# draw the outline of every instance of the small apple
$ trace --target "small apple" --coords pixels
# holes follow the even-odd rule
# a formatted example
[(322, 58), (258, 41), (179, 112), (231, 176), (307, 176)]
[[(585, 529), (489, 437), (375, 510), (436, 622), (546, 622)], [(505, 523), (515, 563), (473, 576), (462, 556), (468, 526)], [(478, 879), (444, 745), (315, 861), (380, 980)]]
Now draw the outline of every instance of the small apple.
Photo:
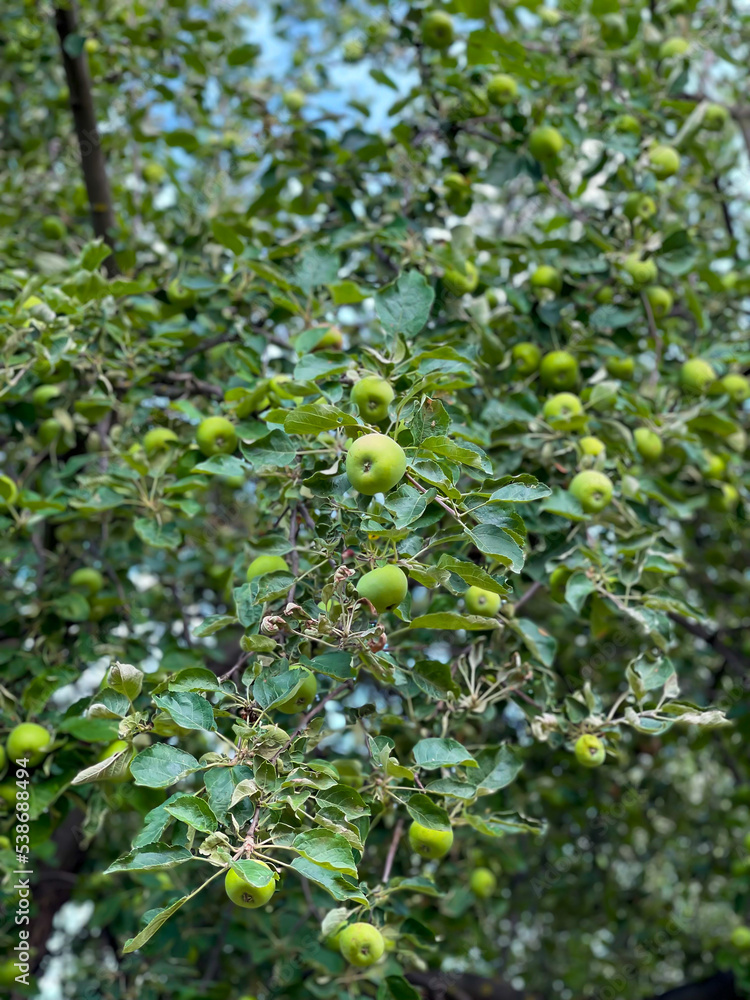
[(371, 924), (363, 922), (357, 922), (344, 927), (339, 933), (339, 945), (340, 953), (349, 964), (359, 968), (368, 968), (378, 961), (383, 955), (385, 950), (385, 942), (379, 930)]
[(9, 477), (5, 475), (0, 475), (0, 509), (13, 505), (16, 501), (18, 497), (18, 489), (16, 483)]
[(563, 149), (564, 141), (562, 134), (553, 126), (541, 126), (533, 130), (529, 138), (529, 149), (533, 157), (539, 161), (547, 161), (554, 160)]
[(464, 599), (467, 612), (472, 615), (487, 617), (494, 617), (499, 611), (501, 604), (501, 596), (491, 591), (486, 590), (477, 586), (470, 586), (464, 595)]
[(408, 590), (408, 582), (406, 574), (397, 566), (389, 565), (366, 572), (360, 579), (356, 587), (359, 596), (368, 600), (372, 603), (378, 613), (382, 613), (398, 606), (404, 599)]
[[(97, 762), (102, 762), (118, 753), (128, 750), (132, 745), (123, 740), (118, 739), (110, 743), (100, 754), (97, 758)], [(126, 769), (117, 775), (109, 778), (108, 780), (114, 783), (124, 783), (129, 781), (132, 777), (129, 766)]]
[(704, 479), (721, 480), (726, 472), (727, 464), (726, 460), (721, 456), (712, 453), (708, 451), (704, 451), (705, 464), (702, 471)]
[(558, 294), (562, 287), (562, 276), (557, 269), (549, 265), (540, 265), (535, 270), (531, 276), (530, 280), (531, 286), (535, 289), (548, 289)]
[(425, 826), (414, 820), (409, 829), (409, 842), (413, 851), (428, 860), (434, 860), (444, 857), (450, 849), (453, 843), (453, 830), (436, 830)]
[(148, 431), (143, 438), (142, 445), (145, 452), (150, 457), (157, 453), (165, 450), (174, 443), (180, 441), (175, 432), (168, 428), (164, 427), (155, 427)]
[(331, 349), (338, 351), (343, 348), (343, 335), (339, 328), (330, 324), (322, 324), (317, 328), (325, 330), (321, 338), (312, 350), (315, 351)]
[(443, 177), (443, 183), (448, 190), (459, 195), (465, 195), (471, 188), (471, 182), (469, 178), (462, 174), (457, 172), (450, 172)]
[(609, 304), (613, 302), (614, 298), (614, 288), (610, 285), (603, 285), (596, 293), (595, 298), (598, 303), (603, 304)]
[(729, 120), (730, 116), (728, 109), (722, 105), (714, 103), (710, 103), (705, 106), (701, 123), (704, 128), (710, 131), (721, 131)]
[(731, 512), (738, 504), (740, 497), (738, 490), (732, 483), (722, 483), (719, 493), (712, 496), (711, 501), (712, 508), (718, 511), (725, 512)]
[(317, 682), (314, 674), (300, 667), (305, 675), (301, 685), (293, 696), (280, 704), (273, 706), (276, 710), (285, 714), (295, 714), (304, 709), (311, 703), (317, 692)]
[(658, 269), (656, 263), (653, 258), (649, 258), (643, 259), (638, 251), (626, 255), (623, 265), (624, 269), (630, 276), (636, 285), (642, 285), (654, 283), (658, 275)]
[(350, 396), (351, 400), (357, 407), (361, 416), (377, 423), (388, 418), (388, 408), (394, 397), (394, 392), (389, 382), (385, 379), (378, 376), (366, 376), (358, 381), (352, 388)]
[(365, 53), (365, 47), (363, 43), (360, 39), (350, 39), (345, 41), (342, 50), (343, 58), (345, 62), (351, 63), (355, 63), (361, 60)]
[(565, 590), (567, 582), (573, 574), (573, 570), (563, 564), (555, 568), (550, 575), (549, 582), (549, 593), (553, 600), (562, 603), (565, 599)]
[(549, 27), (553, 27), (559, 24), (563, 15), (557, 8), (552, 7), (542, 6), (536, 12), (543, 24)]
[(579, 737), (575, 744), (574, 751), (577, 761), (585, 767), (590, 768), (594, 768), (600, 766), (604, 763), (606, 756), (606, 751), (603, 742), (596, 736), (592, 734), (584, 734)]
[(289, 566), (281, 556), (275, 555), (262, 555), (255, 558), (250, 564), (247, 570), (246, 579), (249, 582), (257, 577), (276, 572), (289, 572)]
[(162, 182), (167, 177), (167, 172), (165, 168), (161, 163), (151, 162), (144, 165), (142, 169), (142, 176), (145, 181), (150, 184), (154, 184)]
[(62, 424), (55, 417), (50, 417), (40, 423), (37, 433), (39, 439), (43, 446), (51, 446), (60, 441), (64, 432)]
[(605, 444), (598, 438), (594, 436), (585, 436), (580, 439), (579, 444), (583, 455), (595, 457), (605, 453)]
[(647, 299), (651, 307), (652, 313), (655, 319), (662, 319), (670, 313), (673, 305), (673, 297), (670, 291), (662, 286), (656, 285), (652, 285), (646, 288), (645, 293)]
[(737, 373), (728, 373), (719, 380), (719, 384), (722, 392), (726, 393), (734, 403), (741, 404), (750, 397), (750, 382), (744, 375)]
[(69, 584), (73, 589), (85, 591), (90, 596), (94, 596), (104, 587), (104, 577), (100, 571), (92, 567), (81, 567), (73, 572), (69, 579)]
[(167, 290), (169, 301), (172, 305), (185, 309), (191, 306), (196, 302), (197, 296), (195, 290), (183, 286), (178, 278), (174, 278), (168, 285)]
[(517, 99), (518, 95), (518, 86), (516, 80), (510, 75), (501, 73), (493, 76), (489, 81), (487, 85), (487, 97), (491, 104), (497, 106), (501, 107)]
[(620, 114), (613, 121), (613, 126), (617, 132), (628, 133), (636, 135), (640, 135), (641, 131), (641, 126), (637, 118), (630, 114)]
[(694, 392), (706, 392), (708, 388), (716, 379), (715, 371), (709, 362), (701, 358), (693, 358), (684, 362), (680, 369), (679, 381), (683, 389)]
[(265, 885), (258, 887), (245, 880), (233, 869), (229, 869), (225, 878), (225, 891), (230, 900), (242, 908), (254, 909), (265, 905), (272, 897), (276, 889), (276, 881), (269, 866), (261, 861), (256, 862), (269, 870), (269, 880)]
[(734, 928), (730, 936), (730, 941), (733, 946), (740, 950), (746, 950), (750, 949), (750, 927), (744, 926), (739, 926)]
[(543, 413), (544, 418), (551, 426), (563, 428), (568, 427), (575, 423), (575, 419), (583, 414), (583, 406), (578, 396), (569, 392), (561, 392), (549, 398), (544, 404)]
[(578, 363), (573, 355), (567, 351), (557, 350), (548, 353), (542, 358), (539, 369), (541, 381), (546, 387), (558, 390), (571, 390), (576, 384), (579, 377)]
[(664, 40), (659, 49), (659, 59), (670, 59), (680, 57), (686, 55), (690, 49), (690, 44), (688, 40), (682, 37), (676, 36)]
[(645, 427), (639, 427), (634, 432), (634, 439), (637, 451), (647, 462), (656, 462), (662, 455), (664, 448), (663, 442), (660, 437), (656, 432)]
[(45, 237), (51, 240), (61, 240), (66, 236), (67, 232), (66, 226), (60, 218), (53, 216), (46, 216), (42, 222), (42, 231)]
[(445, 51), (453, 43), (455, 35), (452, 18), (447, 13), (440, 11), (431, 11), (426, 13), (422, 20), (421, 30), (422, 40), (427, 47)]
[(580, 503), (584, 511), (588, 513), (597, 513), (604, 509), (611, 501), (613, 493), (613, 484), (609, 477), (600, 471), (592, 470), (585, 470), (577, 474), (570, 483), (569, 491)]
[(347, 454), (345, 468), (350, 484), (360, 493), (370, 496), (388, 491), (401, 480), (406, 470), (406, 457), (402, 448), (390, 437), (377, 433), (371, 433), (359, 438), (353, 442)]
[(209, 457), (219, 454), (230, 454), (235, 451), (238, 439), (236, 431), (232, 423), (223, 416), (213, 416), (204, 419), (200, 424), (196, 432), (196, 441), (204, 456)]
[(649, 153), (649, 159), (652, 171), (658, 179), (665, 179), (677, 173), (680, 167), (681, 160), (678, 151), (671, 146), (662, 144), (653, 146)]
[(638, 218), (645, 220), (652, 218), (657, 213), (657, 207), (656, 203), (652, 197), (638, 192), (631, 192), (626, 198), (623, 209), (625, 216), (632, 221)]
[(466, 261), (463, 272), (457, 268), (450, 268), (444, 272), (442, 280), (448, 291), (457, 296), (462, 296), (475, 290), (478, 284), (479, 276), (477, 269), (473, 263)]
[(306, 103), (307, 98), (304, 92), (299, 89), (291, 89), (282, 93), (282, 101), (286, 109), (295, 114), (302, 110)]
[(473, 870), (470, 877), (469, 884), (470, 889), (479, 899), (489, 899), (494, 893), (497, 885), (497, 881), (493, 872), (489, 869), (485, 867), (480, 867)]
[(45, 407), (55, 398), (61, 395), (62, 390), (59, 385), (51, 384), (44, 384), (36, 387), (32, 394), (32, 404), (37, 408), (41, 409)]
[(635, 363), (633, 358), (629, 357), (612, 357), (607, 359), (605, 365), (607, 372), (613, 377), (623, 380), (632, 379), (635, 369)]
[(360, 760), (356, 759), (337, 759), (330, 762), (336, 767), (339, 774), (339, 782), (355, 789), (360, 789), (364, 783), (364, 777), (362, 773), (362, 764)]
[(517, 371), (524, 376), (532, 374), (538, 370), (542, 355), (540, 349), (536, 344), (529, 342), (522, 342), (513, 346), (511, 354), (512, 359), (516, 366)]
[(7, 756), (5, 748), (1, 743), (0, 746), (0, 772), (4, 771), (7, 763)]
[(7, 740), (6, 747), (8, 757), (14, 762), (27, 758), (31, 766), (36, 766), (41, 762), (49, 751), (53, 740), (45, 728), (35, 723), (22, 723), (11, 730)]

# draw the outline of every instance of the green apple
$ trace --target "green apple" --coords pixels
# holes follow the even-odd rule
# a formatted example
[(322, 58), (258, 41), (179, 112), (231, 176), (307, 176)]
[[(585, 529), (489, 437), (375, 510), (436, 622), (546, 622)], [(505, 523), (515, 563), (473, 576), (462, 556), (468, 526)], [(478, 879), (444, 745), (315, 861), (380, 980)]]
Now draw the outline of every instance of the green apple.
[(360, 493), (370, 496), (389, 491), (402, 479), (406, 470), (406, 457), (402, 448), (390, 437), (377, 433), (371, 433), (359, 438), (352, 443), (347, 454), (345, 468), (350, 483)]
[(722, 105), (714, 103), (709, 103), (704, 108), (703, 115), (701, 123), (704, 128), (710, 131), (718, 131), (722, 130), (729, 120), (730, 116), (728, 109)]
[(235, 451), (238, 439), (236, 431), (233, 425), (227, 418), (220, 416), (212, 416), (202, 420), (196, 432), (196, 440), (199, 447), (204, 456), (209, 457), (219, 454), (230, 454)]
[(541, 126), (533, 130), (529, 138), (529, 149), (533, 157), (539, 161), (547, 161), (554, 160), (563, 149), (564, 141), (562, 134), (553, 126)]
[(729, 373), (720, 379), (719, 383), (722, 392), (726, 393), (734, 403), (741, 404), (750, 397), (750, 382), (744, 375), (737, 373)]
[(611, 501), (613, 493), (613, 484), (609, 477), (600, 471), (592, 470), (585, 470), (577, 474), (570, 483), (569, 491), (580, 503), (584, 511), (588, 513), (597, 513), (604, 509)]
[(96, 595), (104, 587), (104, 577), (100, 571), (92, 567), (81, 567), (73, 572), (69, 579), (70, 586), (74, 589), (84, 591), (90, 596)]
[(651, 307), (654, 318), (661, 319), (669, 314), (673, 305), (673, 297), (670, 291), (662, 286), (656, 285), (652, 285), (646, 288), (645, 294)]
[(363, 922), (358, 922), (345, 926), (339, 933), (339, 945), (340, 953), (349, 964), (359, 968), (368, 968), (378, 961), (383, 955), (385, 950), (385, 942), (379, 930), (371, 924)]
[(304, 709), (311, 703), (317, 692), (317, 682), (315, 676), (309, 671), (300, 668), (305, 675), (301, 685), (293, 696), (280, 704), (273, 706), (276, 710), (285, 714), (295, 714)]
[(265, 885), (258, 887), (243, 879), (234, 869), (229, 869), (225, 877), (225, 891), (230, 900), (240, 907), (254, 909), (265, 905), (272, 897), (276, 888), (276, 881), (269, 866), (261, 861), (255, 862), (269, 870), (269, 880)]
[(684, 390), (695, 392), (705, 392), (716, 379), (715, 371), (709, 362), (701, 358), (693, 358), (684, 362), (680, 370), (679, 381)]
[(572, 354), (564, 350), (557, 350), (548, 353), (542, 358), (539, 369), (541, 381), (548, 388), (559, 390), (571, 390), (576, 384), (579, 377), (578, 363)]
[(167, 290), (169, 301), (172, 305), (185, 309), (191, 306), (196, 302), (197, 296), (195, 290), (183, 286), (178, 278), (174, 278), (169, 284)]
[(736, 487), (730, 483), (722, 483), (719, 493), (712, 496), (711, 501), (711, 506), (716, 510), (723, 512), (730, 512), (737, 506), (740, 496)]
[(580, 439), (579, 444), (582, 454), (594, 457), (601, 455), (605, 452), (605, 443), (595, 436), (585, 436)]
[(581, 416), (584, 411), (581, 401), (577, 395), (569, 392), (561, 392), (549, 398), (545, 403), (543, 409), (543, 417), (551, 426), (562, 427), (567, 427), (576, 422), (575, 418)]
[(155, 427), (148, 431), (143, 438), (142, 445), (145, 452), (150, 457), (157, 453), (165, 450), (174, 443), (180, 441), (175, 432), (168, 428), (164, 427)]
[(563, 16), (558, 8), (543, 6), (538, 8), (536, 12), (543, 24), (549, 27), (553, 27), (559, 24)]
[(457, 194), (462, 195), (466, 194), (471, 188), (471, 182), (469, 178), (462, 174), (457, 172), (450, 172), (443, 177), (443, 183), (448, 190)]
[(659, 49), (659, 59), (670, 59), (686, 55), (690, 49), (690, 43), (687, 39), (678, 36), (665, 39)]
[(614, 288), (610, 285), (603, 285), (596, 293), (595, 298), (598, 303), (603, 304), (609, 304), (613, 302), (614, 298)]
[[(10, 838), (4, 835), (0, 835), (0, 850), (9, 850), (11, 847), (11, 842)], [(0, 983), (2, 980), (0, 977)]]
[(702, 471), (705, 479), (721, 480), (726, 472), (727, 464), (726, 460), (721, 456), (714, 454), (709, 451), (704, 451), (705, 464)]
[(360, 39), (350, 39), (345, 41), (342, 50), (344, 61), (350, 63), (355, 63), (362, 59), (365, 53), (365, 47), (363, 43)]
[(421, 30), (422, 40), (425, 46), (439, 50), (445, 50), (453, 43), (455, 35), (452, 18), (447, 13), (440, 11), (428, 11), (422, 19)]
[(5, 475), (0, 475), (0, 509), (14, 504), (18, 497), (18, 489), (16, 483), (9, 477)]
[(480, 899), (487, 899), (493, 896), (496, 889), (497, 883), (496, 877), (491, 870), (485, 867), (480, 867), (473, 870), (470, 876), (469, 885), (471, 891)]
[(652, 258), (643, 259), (638, 251), (626, 255), (623, 265), (624, 269), (630, 276), (636, 285), (644, 285), (653, 283), (656, 279), (658, 275), (658, 269), (655, 260)]
[(151, 162), (144, 165), (142, 169), (142, 176), (145, 181), (150, 184), (154, 184), (162, 182), (167, 177), (167, 172), (165, 168), (161, 163)]
[(512, 348), (511, 356), (519, 373), (524, 376), (532, 374), (538, 370), (542, 355), (540, 348), (536, 344), (529, 342), (521, 342)]
[(681, 162), (679, 153), (672, 146), (661, 144), (653, 146), (649, 153), (649, 159), (652, 171), (658, 179), (665, 179), (677, 173), (680, 167)]
[(462, 296), (475, 290), (478, 284), (479, 278), (477, 269), (473, 263), (466, 261), (463, 272), (457, 268), (451, 268), (445, 271), (442, 278), (443, 282), (448, 291), (457, 296)]
[(246, 579), (249, 582), (257, 577), (276, 572), (289, 572), (289, 567), (285, 560), (280, 556), (276, 555), (260, 555), (251, 562), (247, 570)]
[(592, 734), (584, 734), (579, 737), (575, 744), (574, 751), (577, 761), (585, 767), (590, 768), (594, 768), (600, 766), (604, 763), (606, 756), (606, 751), (603, 742), (596, 736)]
[(501, 107), (516, 100), (518, 96), (518, 86), (516, 80), (508, 74), (501, 73), (492, 76), (487, 85), (487, 97), (491, 104)]
[(645, 427), (639, 427), (634, 432), (634, 439), (636, 448), (641, 457), (650, 462), (656, 462), (663, 455), (664, 446), (660, 436), (654, 431)]
[(607, 371), (612, 377), (624, 380), (632, 378), (635, 370), (635, 363), (633, 358), (627, 357), (611, 357), (606, 360), (605, 366)]
[(410, 844), (413, 851), (428, 860), (435, 860), (444, 857), (450, 849), (453, 843), (453, 830), (436, 830), (425, 826), (414, 820), (410, 826), (408, 835)]
[(555, 568), (550, 575), (549, 582), (549, 591), (551, 598), (561, 604), (565, 598), (565, 590), (567, 582), (573, 574), (573, 570), (563, 564)]
[(339, 351), (343, 348), (343, 335), (339, 328), (330, 324), (320, 324), (317, 328), (325, 330), (321, 338), (312, 350), (316, 351), (329, 349)]
[(66, 226), (60, 218), (53, 216), (46, 216), (42, 222), (42, 231), (45, 237), (51, 240), (61, 240), (66, 236), (67, 232)]
[(14, 762), (27, 758), (30, 766), (36, 766), (41, 762), (49, 751), (52, 743), (52, 738), (46, 729), (40, 725), (33, 723), (22, 723), (11, 730), (7, 740), (6, 747), (8, 757)]
[(389, 382), (384, 378), (377, 376), (367, 376), (356, 382), (351, 391), (350, 398), (357, 407), (362, 418), (377, 422), (385, 420), (388, 416), (388, 408), (394, 397), (394, 392)]
[(62, 437), (64, 430), (62, 425), (55, 417), (50, 417), (40, 423), (37, 433), (40, 442), (45, 446), (50, 446), (59, 442)]
[(49, 384), (43, 384), (35, 388), (32, 394), (32, 404), (38, 408), (44, 408), (55, 398), (61, 395), (62, 390), (59, 385)]
[[(97, 762), (102, 762), (118, 753), (128, 750), (131, 746), (128, 742), (119, 739), (110, 743), (100, 754), (97, 758)], [(116, 776), (107, 779), (114, 783), (124, 783), (130, 781), (132, 776), (129, 767)]]
[(356, 759), (338, 759), (331, 761), (339, 773), (340, 783), (344, 784), (355, 789), (360, 789), (364, 783), (364, 777), (362, 773), (362, 765), (361, 761)]
[(299, 89), (291, 89), (282, 93), (282, 101), (287, 110), (293, 113), (298, 113), (305, 106), (307, 98), (304, 92)]
[(494, 617), (499, 611), (501, 604), (501, 596), (491, 591), (486, 590), (477, 586), (470, 586), (464, 595), (464, 599), (467, 612), (472, 615), (487, 617)]
[(539, 265), (532, 274), (530, 280), (531, 286), (535, 289), (547, 289), (559, 294), (562, 287), (562, 276), (557, 269), (549, 265)]
[(637, 118), (630, 114), (619, 114), (613, 121), (613, 126), (617, 132), (628, 133), (636, 135), (640, 135), (641, 131), (641, 125)]
[(627, 197), (625, 201), (623, 210), (626, 217), (632, 221), (638, 218), (645, 220), (652, 218), (657, 213), (657, 207), (656, 203), (652, 197), (638, 192), (631, 192)]
[(4, 771), (7, 763), (7, 754), (4, 746), (0, 743), (0, 772)]
[(740, 950), (746, 950), (750, 949), (750, 927), (744, 926), (739, 926), (734, 928), (730, 936), (730, 941), (733, 946)]
[(379, 614), (398, 606), (404, 599), (408, 590), (408, 582), (406, 574), (396, 565), (388, 565), (370, 571), (364, 574), (357, 583), (356, 590), (360, 597), (369, 600)]

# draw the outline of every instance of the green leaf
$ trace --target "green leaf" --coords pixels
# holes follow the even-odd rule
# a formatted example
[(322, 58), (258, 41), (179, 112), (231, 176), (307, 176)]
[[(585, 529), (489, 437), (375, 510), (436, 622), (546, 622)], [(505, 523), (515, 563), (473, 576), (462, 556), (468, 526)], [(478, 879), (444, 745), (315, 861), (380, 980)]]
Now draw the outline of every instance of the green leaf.
[(182, 535), (176, 524), (172, 522), (160, 525), (157, 521), (143, 517), (133, 520), (133, 527), (136, 533), (143, 542), (156, 548), (167, 549), (176, 549), (182, 542)]
[(410, 796), (406, 804), (408, 813), (413, 820), (430, 829), (445, 831), (451, 829), (450, 819), (447, 812), (439, 806), (427, 795), (420, 792)]
[(394, 524), (396, 528), (403, 528), (414, 522), (423, 515), (429, 502), (433, 500), (437, 494), (436, 489), (429, 489), (424, 494), (407, 484), (403, 484), (396, 490), (387, 495), (383, 505), (394, 515)]
[(236, 255), (241, 254), (244, 249), (244, 245), (243, 241), (232, 227), (215, 219), (211, 221), (211, 230), (216, 241)]
[(134, 850), (120, 857), (107, 868), (103, 874), (110, 874), (121, 871), (130, 871), (139, 870), (148, 871), (169, 869), (188, 861), (193, 860), (193, 855), (185, 847), (156, 843), (143, 848)]
[(79, 740), (92, 743), (97, 742), (113, 741), (117, 738), (118, 724), (117, 720), (112, 720), (97, 718), (89, 718), (74, 717), (63, 720), (57, 727), (57, 731), (61, 733), (67, 733)]
[(407, 339), (415, 337), (421, 330), (428, 320), (435, 295), (434, 291), (422, 274), (414, 269), (400, 275), (396, 282), (376, 294), (375, 299), (375, 311), (386, 333), (392, 336), (400, 335)]
[(451, 738), (427, 738), (419, 741), (414, 747), (412, 752), (417, 765), (425, 769), (432, 770), (442, 767), (450, 767), (459, 765), (473, 767), (477, 767), (477, 762), (469, 752), (457, 741)]
[(524, 561), (524, 555), (523, 551), (516, 541), (504, 529), (492, 524), (479, 524), (471, 529), (465, 529), (466, 534), (479, 550), (511, 568), (513, 572), (518, 573), (523, 569)]
[(483, 751), (478, 760), (478, 771), (470, 771), (467, 775), (468, 780), (474, 784), (478, 795), (491, 794), (509, 785), (515, 780), (523, 765), (515, 750), (511, 746), (503, 745), (496, 751), (491, 750)]
[(337, 901), (352, 900), (366, 906), (369, 905), (367, 898), (359, 887), (341, 872), (336, 872), (318, 865), (303, 857), (295, 857), (291, 863), (291, 867), (304, 877), (315, 883), (325, 890)]
[(195, 692), (172, 692), (159, 696), (155, 695), (153, 699), (156, 705), (169, 714), (176, 724), (186, 729), (210, 731), (216, 730), (213, 708), (206, 698)]
[(183, 795), (173, 799), (169, 805), (165, 806), (166, 812), (174, 818), (201, 832), (208, 833), (214, 832), (217, 828), (217, 820), (209, 806), (204, 800), (194, 795)]
[(232, 798), (235, 790), (242, 781), (253, 780), (253, 770), (246, 765), (235, 765), (231, 767), (214, 767), (205, 772), (204, 780), (208, 795), (208, 801), (211, 811), (222, 824), (228, 825)]
[(477, 586), (496, 594), (505, 595), (511, 592), (504, 583), (497, 580), (481, 567), (472, 562), (464, 561), (447, 554), (442, 554), (437, 565), (455, 574), (469, 586)]
[(531, 476), (523, 475), (514, 477), (505, 477), (500, 481), (500, 485), (493, 492), (489, 498), (492, 502), (515, 503), (526, 503), (549, 496), (552, 492), (551, 488), (540, 482)]
[(198, 626), (193, 629), (193, 635), (202, 638), (213, 634), (229, 626), (237, 624), (238, 618), (233, 615), (216, 614), (208, 617)]
[(295, 268), (294, 277), (295, 282), (306, 294), (311, 294), (315, 288), (335, 281), (338, 275), (339, 265), (339, 255), (317, 247), (307, 247), (303, 251)]
[(501, 837), (507, 835), (528, 833), (539, 836), (544, 830), (544, 824), (539, 821), (526, 818), (514, 813), (503, 814), (487, 817), (466, 813), (465, 818), (466, 822), (481, 834), (492, 837)]
[(137, 848), (147, 846), (159, 842), (172, 818), (166, 811), (166, 807), (184, 794), (179, 792), (172, 795), (145, 815), (143, 827), (133, 840), (132, 847)]
[(422, 628), (453, 631), (463, 629), (468, 631), (489, 630), (501, 627), (501, 623), (497, 619), (471, 615), (463, 615), (453, 612), (436, 612), (417, 617), (411, 621), (407, 627), (411, 629)]
[(128, 698), (131, 702), (135, 700), (141, 692), (144, 675), (142, 671), (132, 665), (116, 662), (110, 669), (107, 680), (110, 687), (114, 690)]
[(532, 620), (524, 618), (510, 619), (509, 627), (520, 636), (533, 656), (543, 664), (549, 667), (553, 665), (557, 651), (557, 643), (554, 637), (545, 632)]
[(565, 591), (565, 598), (570, 607), (577, 613), (579, 613), (588, 595), (595, 590), (595, 586), (592, 580), (582, 571), (575, 571), (567, 581)]
[(421, 995), (403, 976), (392, 975), (385, 977), (384, 984), (387, 990), (386, 996), (381, 998), (379, 990), (377, 1000), (421, 1000)]
[(551, 495), (542, 502), (539, 509), (540, 511), (547, 512), (561, 516), (573, 521), (583, 521), (587, 519), (587, 516), (577, 499), (567, 491), (558, 488), (553, 490)]
[(284, 428), (287, 434), (310, 435), (316, 435), (323, 431), (332, 430), (342, 426), (356, 426), (357, 422), (353, 416), (333, 406), (317, 403), (309, 403), (296, 407), (290, 411), (284, 422)]
[(290, 466), (294, 463), (296, 456), (296, 448), (293, 442), (283, 431), (276, 429), (267, 436), (249, 445), (242, 444), (241, 449), (244, 456), (251, 464), (256, 472), (266, 468), (274, 468)]
[(269, 869), (257, 861), (249, 859), (231, 860), (231, 868), (247, 882), (256, 887), (264, 887), (268, 885), (269, 881), (273, 876)]
[(426, 660), (417, 662), (411, 670), (408, 675), (421, 690), (429, 696), (435, 699), (444, 699), (450, 696), (457, 696), (461, 690), (452, 677), (450, 663)]
[(169, 681), (168, 687), (170, 692), (209, 691), (217, 691), (221, 689), (215, 673), (207, 668), (199, 667), (191, 667), (180, 671)]
[(144, 929), (139, 932), (134, 938), (128, 939), (123, 947), (123, 954), (129, 954), (140, 949), (143, 945), (147, 943), (175, 912), (181, 908), (191, 896), (184, 896), (160, 910), (155, 912)]
[(164, 743), (157, 743), (140, 752), (131, 762), (130, 769), (136, 784), (154, 788), (166, 788), (192, 773), (202, 769), (197, 760), (188, 753)]
[(310, 861), (327, 869), (344, 873), (357, 879), (357, 870), (349, 843), (341, 836), (329, 830), (319, 829), (313, 829), (300, 834), (294, 839), (292, 846), (304, 857)]
[(255, 681), (253, 685), (253, 696), (262, 709), (268, 709), (293, 697), (299, 689), (307, 675), (306, 670), (290, 669), (284, 663), (280, 662), (270, 667), (266, 667)]

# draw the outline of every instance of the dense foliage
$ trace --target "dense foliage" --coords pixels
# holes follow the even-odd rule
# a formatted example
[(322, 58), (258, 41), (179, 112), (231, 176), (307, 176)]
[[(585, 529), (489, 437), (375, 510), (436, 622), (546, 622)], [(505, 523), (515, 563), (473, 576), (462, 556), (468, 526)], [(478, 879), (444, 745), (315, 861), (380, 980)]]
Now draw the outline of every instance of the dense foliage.
[[(86, 2), (64, 47), (69, 60), (89, 66), (100, 131), (76, 137), (52, 6), (10, 0), (0, 76), (2, 114), (0, 328), (0, 702), (7, 755), (38, 739), (29, 792), (31, 859), (39, 878), (32, 963), (62, 995), (121, 998), (418, 997), (407, 974), (473, 971), (546, 996), (642, 996), (726, 966), (747, 986), (749, 783), (747, 508), (750, 108), (744, 105), (750, 19), (740, 5), (567, 0), (557, 8), (460, 0), (444, 7), (280, 0), (279, 4)], [(103, 151), (116, 223), (109, 245), (92, 237), (80, 158)], [(14, 765), (2, 777), (3, 944), (14, 944)], [(53, 911), (67, 900), (69, 920), (47, 956)], [(361, 944), (342, 924), (371, 924)]]

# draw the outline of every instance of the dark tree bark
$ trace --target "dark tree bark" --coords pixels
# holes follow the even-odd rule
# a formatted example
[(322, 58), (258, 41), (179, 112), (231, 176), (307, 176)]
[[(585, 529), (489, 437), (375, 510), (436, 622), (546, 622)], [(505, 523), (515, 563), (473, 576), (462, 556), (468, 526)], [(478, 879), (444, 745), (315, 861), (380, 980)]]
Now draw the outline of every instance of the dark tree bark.
[[(70, 96), (70, 102), (81, 158), (82, 169), (91, 211), (94, 233), (114, 249), (113, 238), (115, 223), (110, 186), (96, 120), (91, 83), (85, 49), (76, 56), (72, 56), (69, 50), (76, 51), (72, 43), (78, 33), (78, 26), (74, 2), (70, 0), (69, 6), (55, 8), (55, 19)], [(104, 263), (109, 276), (119, 273), (114, 257), (110, 255)]]

